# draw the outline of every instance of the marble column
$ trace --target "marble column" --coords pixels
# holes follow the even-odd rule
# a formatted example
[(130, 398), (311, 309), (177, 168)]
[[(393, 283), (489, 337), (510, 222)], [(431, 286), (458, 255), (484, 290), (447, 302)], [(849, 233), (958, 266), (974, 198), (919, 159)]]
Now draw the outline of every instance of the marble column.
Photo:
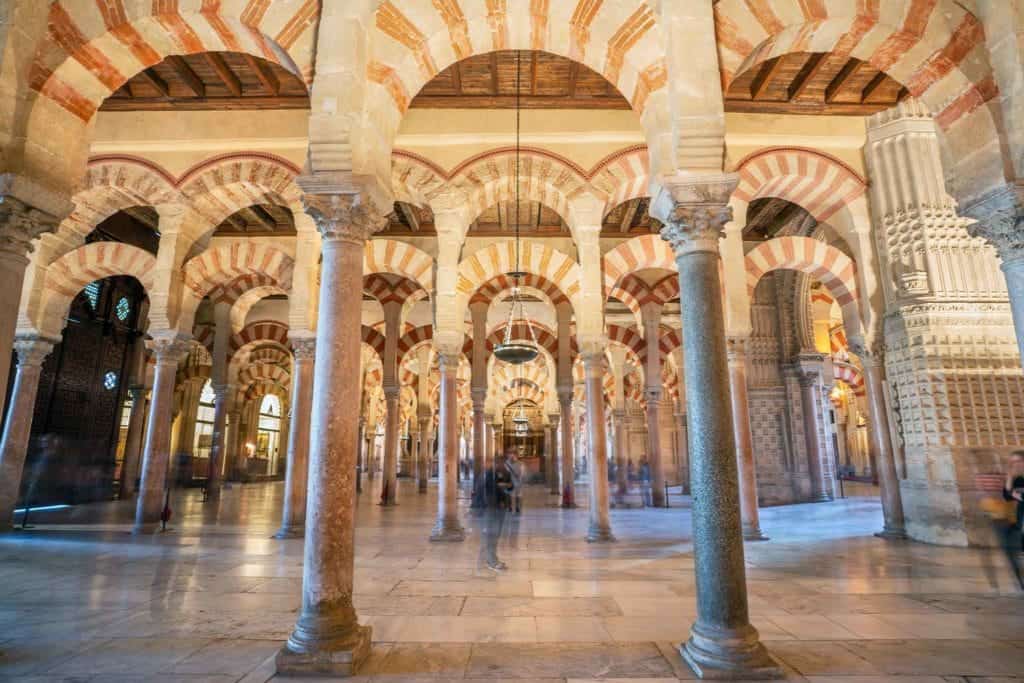
[(420, 494), (426, 494), (428, 489), (428, 483), (430, 475), (430, 468), (429, 464), (431, 452), (430, 445), (430, 430), (432, 419), (429, 413), (425, 414), (419, 413), (419, 431), (420, 445), (418, 453), (417, 466), (417, 489)]
[(585, 388), (587, 415), (587, 428), (590, 445), (590, 503), (588, 532), (586, 538), (587, 542), (609, 542), (615, 540), (611, 527), (609, 513), (609, 490), (607, 472), (607, 465), (603, 379), (606, 368), (606, 361), (602, 351), (593, 350), (583, 355), (585, 374)]
[(548, 414), (549, 424), (547, 429), (548, 433), (548, 441), (550, 448), (547, 454), (548, 461), (547, 476), (547, 482), (550, 494), (556, 495), (560, 494), (558, 463), (558, 433), (559, 417), (557, 413)]
[(485, 409), (486, 389), (473, 388), (471, 393), (473, 410), (473, 470), (474, 482), (479, 481), (487, 466), (487, 458), (485, 438), (486, 422)]
[(397, 463), (399, 446), (400, 414), (399, 400), (400, 396), (400, 387), (384, 387), (386, 412), (384, 450), (380, 506), (392, 506), (396, 504), (397, 496)]
[(0, 532), (10, 530), (13, 525), (13, 514), (19, 495), (31, 432), (34, 411), (42, 364), (54, 347), (54, 341), (38, 338), (19, 338), (13, 344), (17, 357), (17, 368), (2, 440), (0, 444)]
[(376, 455), (377, 427), (377, 423), (371, 423), (364, 427), (365, 431), (366, 445), (365, 453), (367, 477), (368, 482), (372, 482), (376, 477)]
[(626, 422), (626, 409), (619, 408), (612, 411), (612, 424), (614, 436), (614, 447), (616, 466), (616, 478), (617, 496), (626, 496), (628, 489), (627, 454), (628, 444)]
[(430, 538), (434, 542), (458, 542), (464, 540), (465, 535), (458, 513), (458, 456), (459, 452), (457, 387), (456, 378), (460, 357), (458, 353), (439, 352), (440, 379), (439, 452), (439, 470), (438, 517)]
[(876, 535), (884, 538), (903, 539), (907, 538), (900, 485), (890, 433), (890, 427), (884, 392), (884, 364), (881, 350), (870, 352), (865, 348), (853, 345), (853, 350), (861, 360), (863, 371), (869, 422), (868, 429), (879, 482), (884, 521), (883, 530)]
[(206, 488), (208, 500), (215, 500), (219, 498), (221, 491), (227, 439), (226, 440), (228, 410), (229, 404), (236, 391), (236, 386), (229, 384), (219, 384), (212, 387), (215, 395), (214, 410), (214, 419), (210, 457)]
[(559, 390), (558, 395), (560, 414), (560, 432), (561, 446), (559, 450), (560, 479), (563, 508), (576, 508), (575, 487), (574, 479), (575, 475), (573, 421), (573, 400), (572, 389), (567, 391)]
[(133, 533), (138, 534), (152, 532), (158, 527), (164, 504), (165, 492), (169, 484), (167, 478), (170, 468), (170, 436), (176, 374), (179, 362), (187, 355), (189, 348), (186, 338), (170, 332), (153, 335), (150, 345), (155, 357), (154, 382), (147, 421), (146, 441), (134, 522)]
[(362, 474), (364, 470), (364, 454), (366, 442), (366, 437), (365, 433), (366, 427), (366, 419), (361, 415), (358, 424), (358, 437), (357, 442), (358, 446), (356, 460), (356, 493), (362, 493)]
[[(4, 292), (0, 304), (0, 389), (0, 414), (3, 414), (5, 399), (3, 393), (8, 385), (10, 366), (19, 309), (26, 271), (29, 261), (27, 255), (33, 251), (32, 242), (44, 233), (53, 231), (58, 222), (57, 218), (25, 203), (8, 193), (10, 186), (5, 182), (0, 189), (0, 259), (0, 292)], [(4, 181), (17, 181), (13, 176), (4, 176)], [(72, 206), (68, 202), (68, 213)]]
[(751, 541), (769, 540), (762, 531), (759, 522), (758, 494), (752, 432), (750, 420), (747, 375), (746, 339), (731, 338), (727, 341), (728, 347), (728, 361), (730, 392), (732, 399), (733, 425), (739, 481), (741, 518), (744, 539)]
[[(738, 179), (734, 176), (722, 176), (713, 182), (680, 180), (667, 184), (651, 212), (665, 223), (660, 235), (673, 246), (679, 273), (684, 365), (689, 430), (694, 554), (697, 601), (697, 618), (688, 641), (679, 647), (681, 656), (700, 678), (779, 678), (783, 674), (761, 643), (756, 629), (750, 624), (745, 577), (745, 565), (725, 335), (720, 266), (719, 239), (732, 214), (726, 203)], [(721, 203), (708, 203), (709, 196)]]
[[(306, 514), (307, 488), (309, 464), (310, 436), (316, 342), (315, 337), (295, 335), (291, 340), (293, 351), (292, 390), (292, 418), (290, 428), (281, 526), (275, 537), (281, 539), (303, 536)], [(361, 445), (357, 440), (357, 448)]]
[[(322, 258), (312, 402), (311, 410), (303, 572), (302, 604), (294, 631), (276, 657), (277, 672), (282, 675), (353, 676), (370, 652), (371, 627), (360, 625), (353, 605), (355, 538), (355, 467), (358, 450), (358, 410), (338, 410), (338, 406), (361, 404), (352, 394), (360, 379), (362, 286), (365, 241), (386, 222), (383, 217), (364, 197), (350, 194), (304, 195), (305, 210), (314, 220), (322, 236)], [(307, 184), (319, 185), (319, 179), (306, 179)]]
[(132, 399), (132, 405), (126, 438), (119, 497), (125, 499), (135, 494), (137, 490), (137, 482), (141, 460), (146, 416), (146, 399), (149, 389), (143, 386), (133, 386), (128, 390)]
[(225, 469), (229, 479), (236, 481), (240, 480), (239, 461), (239, 451), (241, 440), (241, 407), (233, 400), (229, 408), (227, 425)]
[(651, 499), (653, 507), (665, 507), (665, 481), (660, 422), (661, 388), (649, 388), (645, 389), (648, 448), (648, 455), (651, 473)]
[(801, 367), (799, 377), (801, 392), (803, 426), (808, 462), (808, 473), (811, 487), (810, 494), (810, 502), (823, 502), (831, 499), (827, 492), (823, 464), (823, 456), (821, 448), (821, 437), (818, 423), (820, 404), (818, 397), (818, 387), (820, 383), (820, 371), (816, 368)]

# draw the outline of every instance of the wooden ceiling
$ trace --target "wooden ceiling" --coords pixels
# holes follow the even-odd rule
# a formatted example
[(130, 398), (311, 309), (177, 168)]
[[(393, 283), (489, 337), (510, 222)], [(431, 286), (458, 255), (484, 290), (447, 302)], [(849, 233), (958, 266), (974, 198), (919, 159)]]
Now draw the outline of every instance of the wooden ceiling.
[(218, 53), (210, 52), (184, 56), (172, 56), (132, 77), (105, 101), (101, 109), (106, 111), (276, 109), (305, 109), (309, 107), (308, 95), (304, 82), (278, 65), (247, 54), (224, 52)]
[(240, 210), (224, 221), (215, 231), (215, 236), (271, 236), (292, 235), (296, 234), (293, 217), (290, 210), (281, 206), (269, 204), (258, 204)]
[(660, 231), (661, 223), (649, 214), (650, 199), (645, 197), (631, 200), (624, 203), (611, 210), (605, 217), (602, 229), (602, 236), (618, 236), (656, 233)]
[(603, 76), (583, 65), (560, 56), (538, 51), (498, 51), (465, 59), (444, 70), (432, 79), (411, 102), (412, 108), (474, 108), (497, 109), (514, 108), (516, 99), (516, 54), (520, 59), (520, 87), (521, 109), (630, 109), (630, 104)]
[(800, 114), (869, 115), (892, 107), (909, 94), (901, 84), (869, 64), (856, 59), (831, 53), (792, 53), (770, 60), (741, 74), (732, 82), (726, 95), (726, 111), (735, 112)]
[(806, 234), (817, 226), (817, 221), (804, 209), (798, 205), (783, 199), (773, 198), (764, 198), (753, 201), (748, 208), (747, 221), (743, 234), (744, 241), (763, 241), (781, 234)]

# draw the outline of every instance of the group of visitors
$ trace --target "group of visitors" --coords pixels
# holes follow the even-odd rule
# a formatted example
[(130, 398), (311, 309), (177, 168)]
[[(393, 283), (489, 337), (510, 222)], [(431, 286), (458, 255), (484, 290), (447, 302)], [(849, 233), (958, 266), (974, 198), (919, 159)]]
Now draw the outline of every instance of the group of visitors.
[(475, 484), (472, 505), (480, 524), (481, 546), (478, 561), (478, 571), (488, 570), (497, 573), (507, 570), (507, 565), (497, 557), (497, 548), (508, 514), (515, 515), (510, 530), (510, 539), (514, 545), (518, 529), (518, 516), (522, 514), (523, 504), (523, 491), (526, 479), (526, 466), (517, 456), (514, 449), (510, 448), (498, 455)]
[[(630, 458), (627, 462), (626, 480), (628, 488), (639, 488), (643, 507), (652, 507), (651, 471), (649, 461), (645, 458), (641, 458), (638, 468)], [(620, 463), (611, 459), (608, 464), (608, 479), (611, 487), (618, 481)], [(616, 505), (624, 505), (624, 492), (620, 489), (616, 489)]]

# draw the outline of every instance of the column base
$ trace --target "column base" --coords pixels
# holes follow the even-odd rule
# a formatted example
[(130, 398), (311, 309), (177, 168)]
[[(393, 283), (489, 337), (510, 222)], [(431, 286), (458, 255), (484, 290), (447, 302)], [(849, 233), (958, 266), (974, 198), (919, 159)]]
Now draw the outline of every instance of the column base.
[(461, 542), (465, 540), (465, 533), (463, 528), (456, 521), (455, 523), (439, 521), (435, 526), (429, 539), (432, 542)]
[(282, 526), (271, 538), (282, 540), (286, 539), (303, 538), (304, 536), (304, 526)]
[(309, 647), (299, 648), (290, 640), (278, 652), (275, 659), (277, 673), (285, 676), (308, 677), (337, 676), (342, 677), (353, 676), (369, 655), (371, 647), (371, 627), (357, 625), (353, 633), (342, 641), (325, 643), (322, 647)]
[(725, 631), (706, 633), (695, 623), (688, 641), (678, 646), (678, 651), (685, 662), (699, 678), (714, 680), (771, 680), (785, 678), (784, 672), (759, 640), (757, 632), (751, 625), (740, 631)]
[(908, 540), (908, 535), (904, 528), (891, 528), (887, 527), (873, 535), (876, 537), (887, 540)]
[(585, 539), (588, 543), (607, 543), (617, 541), (610, 528), (604, 527), (598, 527), (592, 525), (589, 530)]
[(136, 524), (131, 528), (131, 534), (136, 536), (145, 535), (149, 535), (162, 532), (163, 531), (169, 531), (172, 529), (161, 530), (161, 522), (148, 522), (150, 523)]
[(765, 541), (770, 540), (768, 536), (763, 533), (759, 526), (752, 527), (744, 527), (743, 532), (743, 539), (746, 541)]
[(812, 494), (809, 498), (807, 502), (812, 503), (831, 502), (834, 498), (826, 493), (821, 493), (819, 494)]

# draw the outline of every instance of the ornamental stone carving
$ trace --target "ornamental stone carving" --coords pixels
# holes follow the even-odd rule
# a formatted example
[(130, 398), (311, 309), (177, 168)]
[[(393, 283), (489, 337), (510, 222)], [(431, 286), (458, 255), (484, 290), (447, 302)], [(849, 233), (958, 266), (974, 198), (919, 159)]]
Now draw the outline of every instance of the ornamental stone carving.
[(307, 194), (303, 196), (303, 204), (306, 212), (314, 221), (323, 238), (327, 240), (342, 240), (364, 242), (375, 233), (383, 229), (387, 223), (387, 217), (371, 202), (366, 200), (358, 193), (339, 193), (337, 194)]
[(983, 238), (994, 245), (1004, 264), (1024, 261), (1024, 185), (1007, 185), (985, 196), (965, 209), (964, 214), (978, 221), (967, 228), (971, 235)]
[(32, 251), (32, 241), (39, 238), (42, 234), (54, 231), (58, 221), (48, 214), (36, 209), (13, 197), (0, 195), (0, 252), (23, 257)]

